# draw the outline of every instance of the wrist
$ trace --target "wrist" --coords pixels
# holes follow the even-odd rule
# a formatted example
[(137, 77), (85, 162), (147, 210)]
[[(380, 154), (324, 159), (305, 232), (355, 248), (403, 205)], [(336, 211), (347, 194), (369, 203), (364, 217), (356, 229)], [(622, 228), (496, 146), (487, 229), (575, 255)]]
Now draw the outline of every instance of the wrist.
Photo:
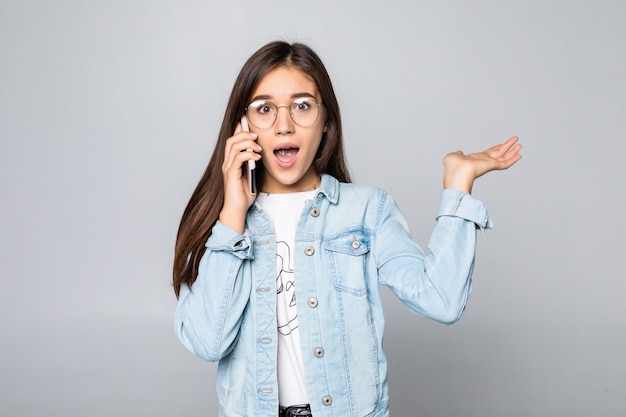
[(454, 189), (465, 192), (469, 194), (471, 193), (474, 181), (474, 176), (468, 172), (464, 172), (460, 170), (444, 170), (443, 183), (444, 189)]
[(230, 227), (238, 233), (242, 235), (244, 231), (245, 219), (245, 213), (242, 215), (237, 213), (233, 210), (229, 210), (225, 206), (219, 214), (219, 219), (220, 223)]

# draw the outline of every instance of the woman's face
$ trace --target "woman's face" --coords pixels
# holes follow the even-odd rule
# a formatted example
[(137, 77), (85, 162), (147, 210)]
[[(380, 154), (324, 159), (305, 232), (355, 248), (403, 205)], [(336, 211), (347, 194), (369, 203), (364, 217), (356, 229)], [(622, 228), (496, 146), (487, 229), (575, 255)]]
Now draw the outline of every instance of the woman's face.
[(261, 100), (272, 103), (278, 106), (276, 120), (272, 126), (264, 128), (259, 128), (250, 124), (250, 130), (258, 135), (258, 143), (261, 147), (262, 162), (266, 173), (264, 183), (261, 191), (269, 193), (284, 193), (311, 190), (319, 183), (319, 175), (312, 165), (325, 129), (326, 114), (323, 106), (319, 106), (319, 115), (312, 125), (303, 127), (295, 123), (290, 114), (289, 105), (295, 100), (308, 97), (314, 99), (318, 104), (322, 102), (315, 81), (297, 68), (282, 66), (268, 73), (261, 81), (253, 93), (251, 103)]

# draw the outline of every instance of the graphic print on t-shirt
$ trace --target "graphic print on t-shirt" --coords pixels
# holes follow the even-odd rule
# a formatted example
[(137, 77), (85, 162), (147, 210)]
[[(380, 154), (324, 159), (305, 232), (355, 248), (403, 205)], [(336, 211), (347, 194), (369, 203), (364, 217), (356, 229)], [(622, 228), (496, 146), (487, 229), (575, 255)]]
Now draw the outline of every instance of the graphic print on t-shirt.
[(277, 310), (278, 330), (280, 334), (287, 336), (298, 327), (297, 316), (295, 288), (293, 263), (291, 257), (291, 249), (287, 243), (283, 241), (278, 241), (276, 248), (276, 266), (277, 276), (276, 280), (277, 296), (279, 301), (277, 304)]

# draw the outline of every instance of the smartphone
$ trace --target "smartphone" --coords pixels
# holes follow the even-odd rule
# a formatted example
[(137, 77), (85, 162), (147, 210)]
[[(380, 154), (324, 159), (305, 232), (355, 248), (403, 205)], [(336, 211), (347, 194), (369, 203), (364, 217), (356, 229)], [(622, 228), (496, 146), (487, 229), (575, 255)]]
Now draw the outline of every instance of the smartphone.
[[(255, 172), (256, 164), (254, 160), (249, 160), (244, 163), (243, 174), (246, 178), (248, 183), (248, 190), (251, 195), (256, 195), (257, 189)], [(249, 132), (249, 126), (245, 114), (241, 119), (241, 125), (243, 131)], [(246, 150), (252, 152), (252, 149)]]

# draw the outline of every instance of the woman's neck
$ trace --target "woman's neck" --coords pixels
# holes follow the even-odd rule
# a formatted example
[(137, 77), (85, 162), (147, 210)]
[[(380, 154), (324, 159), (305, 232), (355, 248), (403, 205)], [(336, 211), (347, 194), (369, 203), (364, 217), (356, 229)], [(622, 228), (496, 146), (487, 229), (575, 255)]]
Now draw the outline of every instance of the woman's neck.
[(321, 176), (315, 171), (308, 173), (302, 178), (294, 184), (284, 184), (277, 181), (273, 178), (267, 178), (260, 192), (267, 194), (281, 194), (301, 192), (311, 191), (319, 188), (321, 181)]

